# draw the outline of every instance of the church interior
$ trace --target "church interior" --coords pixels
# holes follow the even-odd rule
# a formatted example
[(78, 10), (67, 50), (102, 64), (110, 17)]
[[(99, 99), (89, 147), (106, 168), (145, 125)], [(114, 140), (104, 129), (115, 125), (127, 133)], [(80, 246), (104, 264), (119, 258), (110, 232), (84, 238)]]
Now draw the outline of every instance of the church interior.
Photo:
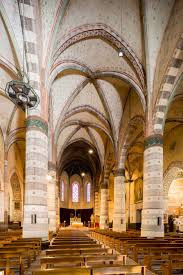
[(0, 0), (0, 274), (66, 275), (133, 274), (183, 274), (183, 0)]

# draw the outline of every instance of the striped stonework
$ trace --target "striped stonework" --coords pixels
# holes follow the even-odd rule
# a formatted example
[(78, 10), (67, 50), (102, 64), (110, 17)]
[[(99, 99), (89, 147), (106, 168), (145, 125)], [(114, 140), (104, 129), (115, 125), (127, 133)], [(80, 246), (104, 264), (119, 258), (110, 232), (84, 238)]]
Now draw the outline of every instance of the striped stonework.
[(149, 137), (145, 140), (144, 163), (144, 177), (143, 196), (144, 200), (143, 200), (142, 223), (141, 232), (141, 236), (150, 237), (164, 237), (164, 226), (163, 222), (164, 208), (163, 183), (163, 145), (162, 136), (158, 135), (154, 135)]
[(101, 202), (100, 209), (100, 229), (107, 229), (109, 225), (109, 221), (108, 208), (108, 197), (109, 193), (108, 188), (108, 182), (107, 182), (103, 181), (105, 182), (101, 185), (101, 199), (100, 204)]
[[(21, 18), (23, 23), (24, 29), (24, 36), (25, 52), (27, 67), (27, 71), (30, 83), (34, 90), (40, 98), (40, 76), (39, 69), (38, 50), (37, 41), (36, 26), (35, 21), (34, 8), (32, 0), (20, 0), (20, 4)], [(39, 104), (36, 109), (30, 110), (29, 114), (34, 115), (40, 115), (41, 105)]]
[[(27, 128), (26, 135), (26, 162), (25, 197), (23, 231), (23, 237), (40, 237), (43, 239), (48, 239), (48, 219), (47, 196), (47, 178), (46, 178), (48, 170), (48, 144), (47, 129), (48, 127), (46, 122), (40, 118), (41, 108), (40, 103), (34, 110), (28, 110), (28, 117), (26, 123)], [(25, 53), (27, 68), (27, 72), (30, 84), (41, 100), (40, 85), (40, 77), (38, 51), (38, 41), (36, 31), (36, 27), (35, 8), (32, 0), (20, 0), (20, 7), (21, 17), (24, 28), (24, 35)]]
[(101, 192), (100, 209), (100, 227), (101, 229), (105, 229), (108, 228), (109, 224), (109, 212), (108, 207), (109, 191), (108, 186), (109, 188), (109, 177), (110, 173), (111, 159), (112, 161), (110, 154), (106, 162), (106, 165), (104, 173), (104, 180), (102, 184), (101, 185)]
[(170, 101), (173, 92), (176, 84), (177, 77), (179, 74), (183, 61), (183, 35), (182, 33), (181, 37), (178, 42), (172, 58), (170, 62), (169, 66), (165, 74), (164, 81), (161, 86), (161, 90), (160, 91), (161, 95), (157, 104), (156, 109), (154, 120), (154, 132), (158, 134), (163, 134), (163, 130), (165, 119), (166, 114)]
[[(26, 140), (26, 167), (25, 190), (24, 212), (23, 231), (23, 237), (40, 237), (43, 239), (48, 239), (48, 219), (47, 196), (47, 183), (48, 161), (48, 138), (46, 132), (40, 129), (40, 125), (43, 125), (43, 121), (41, 118), (38, 124), (38, 117), (32, 117), (27, 120), (36, 120), (31, 123), (27, 123)], [(36, 217), (36, 223), (33, 222), (33, 216)], [(44, 121), (44, 128), (45, 128), (47, 123)]]
[(4, 165), (4, 183), (2, 187), (1, 185), (0, 194), (0, 231), (7, 231), (8, 229), (8, 210), (9, 194), (9, 190), (8, 169), (8, 162), (5, 158)]
[(126, 227), (125, 202), (125, 170), (126, 169), (122, 168), (115, 171), (114, 186), (114, 204), (113, 223), (113, 230), (117, 232), (121, 232), (126, 231)]
[(95, 191), (94, 198), (94, 212), (95, 216), (99, 216), (100, 214), (99, 198), (99, 192), (97, 191)]
[(58, 230), (60, 226), (60, 198), (59, 200), (60, 196), (60, 189), (58, 184), (59, 182), (58, 178), (56, 178), (56, 230)]
[(49, 223), (48, 228), (49, 226), (49, 231), (57, 232), (56, 231), (56, 174), (55, 165), (49, 162), (48, 165), (48, 174), (50, 177), (50, 179), (48, 179), (48, 215)]

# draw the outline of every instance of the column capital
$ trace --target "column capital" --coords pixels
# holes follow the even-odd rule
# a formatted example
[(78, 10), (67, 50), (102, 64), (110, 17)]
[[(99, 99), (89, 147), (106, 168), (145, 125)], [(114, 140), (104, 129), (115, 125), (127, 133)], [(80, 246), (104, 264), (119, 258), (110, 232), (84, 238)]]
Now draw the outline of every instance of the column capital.
[(122, 176), (124, 177), (125, 175), (125, 169), (123, 168), (119, 168), (114, 171), (114, 175), (115, 177)]
[(48, 164), (48, 170), (52, 171), (50, 170), (55, 171), (56, 171), (56, 164), (53, 162), (49, 161)]
[(38, 116), (28, 116), (28, 118), (26, 120), (26, 126), (27, 130), (31, 130), (32, 129), (37, 130), (42, 132), (48, 136), (48, 124), (45, 120)]
[(104, 180), (105, 181), (101, 183), (101, 189), (108, 189), (108, 182)]
[(163, 144), (163, 136), (158, 134), (154, 135), (152, 135), (145, 138), (145, 143), (144, 141), (145, 145), (145, 150), (149, 148), (150, 147), (157, 146), (161, 146), (162, 148)]

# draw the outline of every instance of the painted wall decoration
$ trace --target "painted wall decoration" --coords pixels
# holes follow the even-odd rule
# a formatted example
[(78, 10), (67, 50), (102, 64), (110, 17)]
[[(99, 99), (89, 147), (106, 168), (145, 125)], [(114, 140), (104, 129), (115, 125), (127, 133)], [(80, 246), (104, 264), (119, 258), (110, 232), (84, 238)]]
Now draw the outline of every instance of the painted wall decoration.
[(134, 181), (135, 197), (135, 202), (138, 202), (143, 200), (143, 178), (138, 178)]

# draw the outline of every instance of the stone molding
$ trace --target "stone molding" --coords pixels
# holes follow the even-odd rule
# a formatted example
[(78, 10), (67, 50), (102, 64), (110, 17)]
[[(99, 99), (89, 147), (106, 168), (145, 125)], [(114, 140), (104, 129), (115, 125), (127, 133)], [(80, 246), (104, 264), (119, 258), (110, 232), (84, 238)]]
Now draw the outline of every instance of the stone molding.
[(34, 129), (38, 130), (42, 132), (48, 136), (48, 123), (46, 121), (41, 118), (37, 116), (29, 116), (26, 120), (26, 126), (27, 130)]
[(105, 182), (101, 183), (101, 189), (108, 189), (108, 182), (103, 181)]
[(161, 135), (153, 135), (151, 136), (150, 136), (146, 138), (144, 144), (145, 142), (145, 150), (149, 148), (149, 147), (158, 146), (164, 147), (163, 146), (163, 136)]
[(101, 37), (105, 39), (111, 43), (114, 47), (118, 49), (122, 48), (125, 55), (129, 60), (132, 64), (136, 71), (142, 85), (142, 87), (145, 87), (145, 77), (143, 67), (141, 63), (133, 51), (127, 43), (113, 30), (108, 26), (104, 24), (100, 23), (95, 23), (97, 24), (86, 24), (81, 26), (74, 29), (70, 32), (68, 36), (64, 37), (63, 41), (61, 43), (54, 53), (53, 58), (53, 59), (55, 63), (56, 61), (63, 52), (74, 43), (81, 41), (81, 40), (93, 37)]
[(114, 175), (115, 177), (119, 176), (123, 176), (124, 178), (125, 174), (125, 169), (123, 168), (119, 168), (114, 171)]
[(182, 53), (183, 49), (183, 34), (182, 32), (178, 41), (171, 58), (165, 73), (164, 76), (156, 103), (153, 120), (153, 124), (154, 132), (156, 133), (163, 134), (163, 132), (166, 116), (167, 109), (170, 103), (173, 96), (174, 91), (177, 84), (178, 78), (181, 71), (181, 67), (183, 63), (183, 57)]
[(49, 161), (48, 164), (48, 170), (51, 170), (56, 171), (56, 164), (53, 162)]

